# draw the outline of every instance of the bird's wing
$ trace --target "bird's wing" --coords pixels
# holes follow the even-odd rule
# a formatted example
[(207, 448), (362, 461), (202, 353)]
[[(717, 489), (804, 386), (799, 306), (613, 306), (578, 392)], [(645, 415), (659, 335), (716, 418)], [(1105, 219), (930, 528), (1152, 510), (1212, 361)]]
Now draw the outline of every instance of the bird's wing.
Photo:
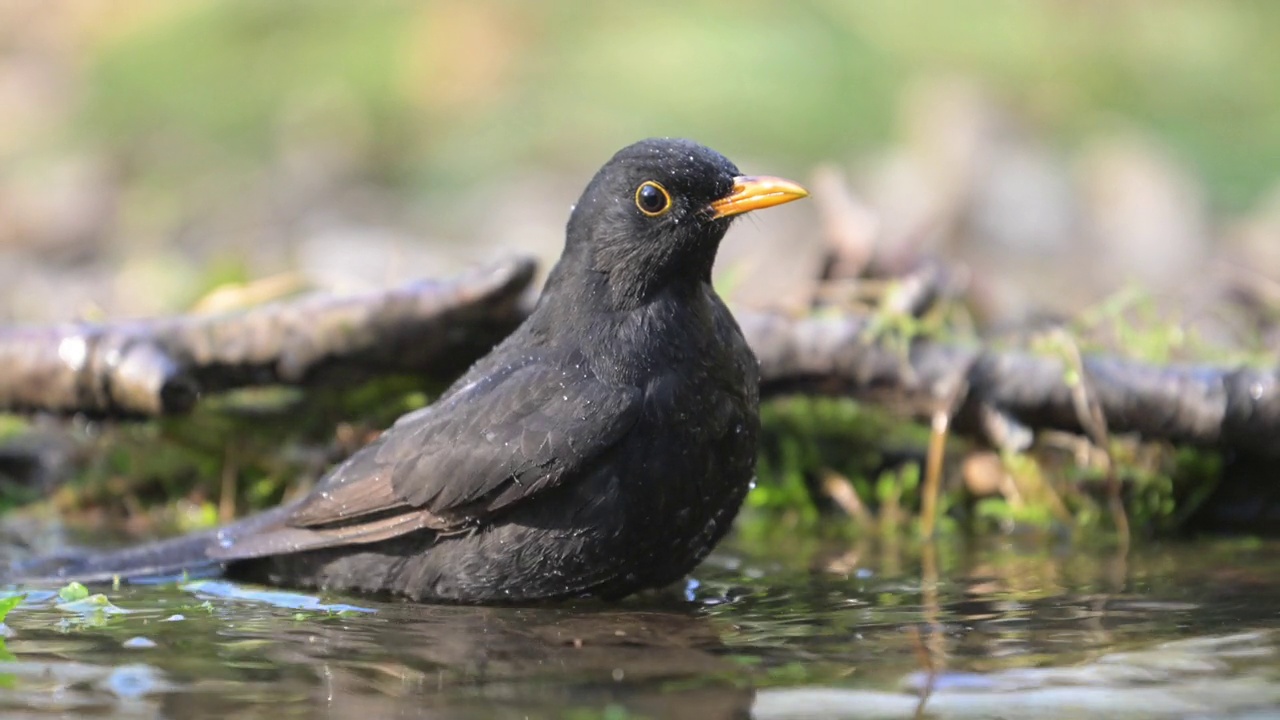
[(336, 468), (290, 511), (283, 524), (239, 536), (229, 532), (209, 554), (218, 559), (238, 559), (338, 545), (373, 542), (424, 528), (446, 531), (464, 528), (501, 509), (570, 478), (617, 441), (632, 427), (640, 413), (642, 398), (639, 388), (607, 385), (579, 368), (567, 372), (542, 363), (503, 369), (451, 393), (436, 404), (404, 416), (378, 439)]

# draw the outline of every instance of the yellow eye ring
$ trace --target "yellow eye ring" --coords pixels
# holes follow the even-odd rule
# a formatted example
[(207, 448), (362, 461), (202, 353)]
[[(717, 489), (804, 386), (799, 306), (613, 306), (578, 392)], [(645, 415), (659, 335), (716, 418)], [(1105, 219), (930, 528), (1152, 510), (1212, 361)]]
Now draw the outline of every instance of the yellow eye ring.
[(646, 181), (637, 188), (635, 195), (635, 202), (638, 209), (645, 215), (651, 217), (657, 217), (669, 211), (672, 205), (671, 197), (667, 190), (659, 183), (652, 181)]

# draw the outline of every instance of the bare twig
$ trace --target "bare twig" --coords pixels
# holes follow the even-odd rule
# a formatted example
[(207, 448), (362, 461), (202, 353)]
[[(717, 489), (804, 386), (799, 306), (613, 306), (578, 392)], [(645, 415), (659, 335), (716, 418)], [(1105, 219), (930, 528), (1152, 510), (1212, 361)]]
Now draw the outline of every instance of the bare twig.
[(824, 493), (850, 517), (854, 519), (859, 527), (872, 527), (876, 522), (859, 496), (852, 482), (841, 474), (827, 468), (823, 472), (821, 486)]
[(932, 538), (935, 528), (938, 501), (941, 491), (942, 466), (950, 420), (950, 415), (946, 410), (938, 409), (933, 414), (927, 453), (922, 494), (921, 534), (926, 538)]
[(1066, 359), (1076, 379), (1069, 383), (1076, 412), (1081, 426), (1088, 438), (1102, 455), (1105, 466), (1109, 510), (1122, 548), (1127, 550), (1130, 540), (1130, 526), (1122, 497), (1122, 488), (1116, 467), (1111, 454), (1111, 440), (1107, 419), (1093, 389), (1093, 383), (1078, 345), (1065, 331), (1059, 329), (1054, 332), (1054, 341), (1065, 350)]

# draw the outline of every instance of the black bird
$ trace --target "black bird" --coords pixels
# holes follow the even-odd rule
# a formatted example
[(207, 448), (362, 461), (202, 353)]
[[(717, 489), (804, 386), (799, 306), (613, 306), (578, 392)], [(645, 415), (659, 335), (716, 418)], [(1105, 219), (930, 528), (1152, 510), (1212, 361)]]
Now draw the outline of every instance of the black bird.
[(375, 441), (332, 470), (307, 497), (222, 528), (31, 571), (24, 575), (88, 582), (177, 572), (222, 564), (231, 577), (276, 584), (405, 594), (411, 598), (465, 602), (513, 602), (594, 594), (611, 599), (676, 581), (692, 569), (728, 531), (755, 473), (758, 425), (758, 363), (710, 281), (715, 254), (733, 216), (807, 196), (799, 185), (779, 178), (743, 176), (727, 158), (691, 140), (648, 139), (621, 150), (594, 176), (570, 215), (564, 251), (530, 317), (431, 405), (403, 416)]

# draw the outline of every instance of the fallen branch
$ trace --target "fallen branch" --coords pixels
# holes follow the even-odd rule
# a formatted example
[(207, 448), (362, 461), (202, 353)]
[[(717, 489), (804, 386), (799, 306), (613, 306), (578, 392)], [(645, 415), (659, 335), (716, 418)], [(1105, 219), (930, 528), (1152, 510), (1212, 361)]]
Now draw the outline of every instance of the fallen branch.
[[(185, 317), (125, 323), (0, 330), (0, 408), (50, 410), (120, 417), (149, 416), (185, 412), (199, 393), (263, 384), (302, 385), (402, 371), (448, 381), (513, 329), (529, 310), (519, 301), (534, 272), (533, 262), (523, 258), (447, 281), (424, 281), (392, 290), (345, 297), (319, 295), (261, 306), (239, 314)], [(976, 435), (999, 447), (1022, 450), (1041, 429), (1084, 433), (1077, 385), (1062, 358), (916, 339), (904, 350), (881, 340), (871, 315), (847, 314), (796, 319), (782, 315), (738, 312), (738, 320), (760, 361), (764, 395), (792, 393), (846, 395), (904, 407), (909, 414), (928, 420), (948, 398), (957, 398), (954, 431)], [(1137, 433), (1145, 439), (1234, 448), (1263, 455), (1280, 452), (1280, 375), (1273, 371), (1180, 366), (1158, 367), (1114, 358), (1084, 357), (1080, 368), (1107, 428), (1116, 433)]]
[(40, 410), (112, 417), (153, 416), (188, 412), (201, 393), (262, 384), (302, 385), (367, 377), (400, 370), (444, 380), (452, 378), (514, 329), (528, 311), (519, 301), (534, 275), (535, 265), (531, 259), (516, 259), (449, 280), (416, 282), (396, 289), (349, 296), (320, 294), (264, 305), (236, 314), (178, 317), (103, 324), (77, 323), (48, 327), (0, 329), (0, 409), (23, 411)]
[[(1022, 352), (949, 345), (929, 340), (914, 340), (905, 354), (874, 340), (869, 316), (837, 316), (794, 319), (777, 315), (739, 313), (738, 321), (761, 362), (762, 394), (800, 393), (856, 396), (903, 404), (911, 414), (924, 419), (956, 388), (967, 385), (956, 415), (955, 430), (978, 435), (998, 446), (1019, 449), (1029, 444), (1033, 431), (1053, 429), (1079, 433), (1084, 431), (1066, 364), (1061, 359)], [(1134, 361), (1102, 357), (1084, 357), (1083, 374), (1111, 433), (1135, 433), (1148, 440), (1232, 448), (1256, 454), (1272, 455), (1280, 451), (1280, 375), (1275, 370), (1225, 369), (1197, 366), (1155, 367)]]

